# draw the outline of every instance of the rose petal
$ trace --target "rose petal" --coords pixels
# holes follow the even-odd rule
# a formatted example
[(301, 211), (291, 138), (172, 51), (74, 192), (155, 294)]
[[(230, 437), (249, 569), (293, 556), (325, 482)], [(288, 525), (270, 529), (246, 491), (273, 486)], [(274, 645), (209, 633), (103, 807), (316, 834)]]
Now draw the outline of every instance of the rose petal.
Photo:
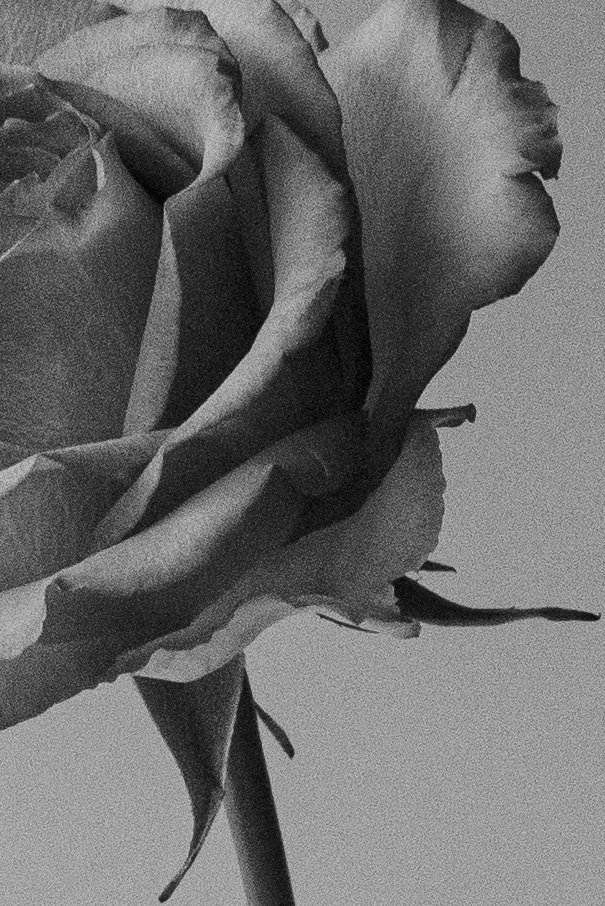
[(244, 126), (239, 107), (239, 73), (236, 63), (201, 13), (167, 9), (160, 9), (130, 16), (123, 16), (77, 32), (39, 57), (35, 64), (47, 78), (87, 86), (134, 109), (147, 123), (188, 161), (200, 169), (202, 178), (208, 179), (224, 171), (241, 150)]
[(0, 130), (0, 171), (4, 180), (8, 182), (22, 178), (32, 171), (37, 173), (42, 179), (46, 178), (58, 164), (60, 160), (58, 155), (39, 147), (16, 147), (8, 141), (6, 136)]
[(10, 588), (9, 592), (0, 592), (0, 674), (2, 660), (14, 660), (26, 649), (35, 643), (41, 634), (46, 613), (45, 590), (48, 580), (42, 579), (16, 588)]
[(85, 143), (89, 138), (89, 132), (75, 110), (65, 108), (54, 111), (48, 115), (44, 121), (33, 123), (23, 119), (12, 118), (4, 122), (3, 135), (14, 147), (23, 148), (33, 148), (40, 147), (62, 159), (73, 149)]
[[(237, 59), (242, 71), (244, 91), (243, 108), (247, 126), (252, 131), (268, 112), (281, 118), (326, 160), (331, 169), (342, 175), (346, 169), (340, 126), (340, 114), (337, 103), (318, 65), (312, 48), (284, 10), (273, 0), (172, 0), (172, 5), (182, 10), (198, 10), (203, 12)], [(163, 0), (119, 0), (117, 7), (133, 13), (163, 6)]]
[(0, 264), (3, 330), (0, 339), (0, 421), (3, 441), (40, 449), (100, 439), (120, 434), (152, 288), (159, 247), (159, 209), (134, 182), (119, 159), (109, 135), (95, 145), (70, 153), (42, 187), (48, 206), (31, 231), (3, 255)]
[(148, 463), (169, 434), (168, 430), (155, 432), (131, 434), (123, 437), (71, 447), (64, 447), (46, 452), (45, 455), (73, 470), (78, 470), (99, 482), (109, 482), (116, 486), (127, 488)]
[(194, 181), (199, 174), (199, 168), (191, 163), (150, 125), (146, 119), (128, 106), (89, 87), (66, 82), (47, 82), (66, 101), (95, 120), (98, 124), (114, 135), (121, 159), (139, 184), (153, 197), (162, 202)]
[[(282, 9), (270, 0), (248, 4), (228, 3), (211, 3), (208, 8), (197, 3), (183, 2), (175, 4), (182, 10), (203, 10), (225, 39), (242, 67), (245, 93), (244, 104), (249, 129), (253, 129), (260, 118), (270, 113), (283, 115), (284, 120), (299, 137), (317, 151), (332, 173), (338, 174), (340, 181), (346, 184), (346, 168), (340, 131), (340, 115), (335, 97), (326, 82), (310, 47)], [(346, 387), (358, 405), (363, 400), (367, 388), (370, 357), (360, 269), (361, 255), (353, 196), (348, 200), (355, 228), (347, 240), (347, 265), (343, 289), (343, 299), (348, 296), (346, 311), (344, 305), (335, 320), (334, 330), (339, 354), (343, 363)], [(148, 10), (160, 4), (148, 2), (126, 4), (122, 7), (132, 11)], [(244, 235), (251, 236), (250, 222), (245, 205), (239, 211), (244, 221)], [(95, 108), (94, 115), (103, 123), (102, 113)], [(234, 179), (234, 193), (238, 202), (238, 187)], [(261, 291), (261, 299), (266, 301), (267, 294)], [(136, 162), (127, 156), (130, 165)], [(68, 95), (75, 104), (74, 94)]]
[[(364, 420), (358, 416), (327, 421), (284, 439), (220, 479), (153, 526), (59, 574), (49, 591), (53, 599), (43, 636), (62, 639), (83, 633), (103, 634), (123, 623), (136, 626), (150, 637), (153, 624), (191, 622), (190, 610), (209, 602), (268, 551), (286, 542), (294, 530), (307, 498), (332, 493), (353, 480), (363, 468)], [(166, 608), (167, 595), (174, 603)]]
[(322, 56), (324, 68), (342, 104), (347, 152), (363, 218), (368, 302), (377, 368), (372, 394), (375, 416), (387, 438), (400, 439), (407, 416), (429, 380), (452, 354), (467, 328), (472, 310), (517, 291), (545, 260), (559, 231), (553, 207), (535, 172), (547, 178), (556, 174), (560, 156), (554, 108), (541, 85), (519, 78), (517, 44), (504, 27), (450, 0), (399, 0), (385, 5), (339, 48)]
[(262, 136), (275, 280), (275, 292), (273, 306), (250, 352), (204, 407), (203, 417), (219, 420), (231, 409), (255, 409), (256, 422), (274, 437), (341, 408), (347, 404), (342, 398), (342, 376), (327, 329), (334, 305), (338, 286), (346, 266), (345, 246), (350, 228), (351, 208), (346, 188), (331, 177), (320, 158), (309, 151), (286, 125), (272, 118), (266, 121)]

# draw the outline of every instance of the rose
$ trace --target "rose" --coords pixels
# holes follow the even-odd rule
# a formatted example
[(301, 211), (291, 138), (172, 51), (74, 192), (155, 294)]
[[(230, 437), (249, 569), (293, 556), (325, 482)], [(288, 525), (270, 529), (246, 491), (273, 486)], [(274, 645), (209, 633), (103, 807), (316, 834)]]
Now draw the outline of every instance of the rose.
[[(52, 189), (55, 237), (68, 235), (66, 257), (71, 258), (91, 210), (103, 203), (117, 171), (131, 196), (120, 241), (115, 241), (117, 204), (106, 205), (109, 227), (95, 236), (95, 256), (141, 297), (139, 306), (118, 305), (111, 285), (96, 310), (97, 370), (113, 393), (89, 381), (78, 357), (55, 389), (49, 353), (42, 359), (61, 427), (57, 445), (81, 444), (19, 463), (5, 474), (12, 534), (35, 547), (27, 553), (27, 576), (19, 572), (24, 554), (13, 555), (4, 607), (6, 668), (8, 722), (25, 718), (88, 685), (146, 666), (150, 675), (190, 679), (228, 662), (260, 628), (298, 605), (327, 598), (355, 621), (379, 616), (401, 630), (394, 598), (375, 595), (388, 580), (419, 566), (435, 544), (441, 513), (441, 480), (432, 424), (463, 419), (466, 412), (409, 417), (420, 392), (460, 339), (472, 309), (518, 288), (548, 254), (557, 228), (552, 209), (532, 170), (553, 176), (559, 153), (551, 108), (540, 88), (516, 78), (511, 41), (502, 29), (454, 6), (439, 11), (446, 41), (450, 25), (462, 31), (472, 52), (462, 69), (466, 45), (453, 43), (431, 79), (421, 79), (426, 97), (407, 91), (405, 115), (390, 103), (406, 80), (416, 83), (442, 50), (431, 28), (438, 12), (390, 6), (345, 50), (326, 58), (326, 68), (343, 104), (350, 162), (361, 204), (368, 294), (377, 369), (367, 420), (359, 412), (367, 384), (365, 333), (359, 290), (357, 214), (341, 146), (336, 103), (301, 36), (276, 6), (204, 5), (243, 70), (245, 124), (254, 138), (242, 153), (236, 63), (198, 12), (161, 12), (120, 19), (76, 35), (43, 55), (36, 65), (51, 81), (15, 74), (5, 77), (5, 99), (13, 117), (34, 100), (33, 121), (53, 107), (85, 141), (39, 186), (24, 182), (6, 189), (10, 229), (46, 211)], [(51, 446), (39, 425), (49, 400), (32, 399), (27, 411), (11, 386), (6, 394), (21, 416), (17, 434), (4, 437), (42, 449)], [(241, 306), (226, 307), (251, 292), (222, 177), (228, 171), (260, 310), (241, 324)], [(158, 243), (158, 200), (165, 202), (160, 266), (132, 389), (131, 383), (153, 267)], [(412, 171), (419, 160), (400, 152), (407, 133), (397, 127), (399, 116), (424, 130), (414, 137), (425, 153), (419, 173), (398, 175), (401, 156)], [(411, 34), (425, 28), (428, 51), (404, 67), (391, 66), (389, 83), (380, 64), (398, 59)], [(377, 86), (390, 113), (389, 134), (374, 127), (375, 148), (362, 128), (377, 107), (368, 100)], [(195, 324), (201, 280), (212, 287), (217, 308)], [(231, 329), (219, 350), (215, 334), (201, 351), (204, 329), (227, 321)], [(120, 154), (153, 198), (146, 198), (124, 170), (108, 136), (98, 137), (113, 131)], [(375, 528), (387, 520), (401, 518), (388, 552)], [(123, 255), (123, 243), (133, 241), (133, 221), (146, 232), (140, 252)], [(6, 142), (14, 147), (16, 128), (25, 139), (44, 130), (10, 121)], [(210, 240), (209, 216), (222, 238), (210, 256), (198, 255)], [(125, 319), (119, 355), (111, 356), (116, 317)], [(129, 390), (125, 440), (101, 442), (117, 432)], [(17, 251), (24, 258), (32, 241), (26, 223)], [(58, 553), (49, 547), (65, 524), (70, 528)], [(241, 689), (241, 661), (228, 674), (234, 689)], [(272, 313), (247, 352), (274, 292)], [(49, 161), (44, 148), (30, 151), (40, 168)], [(312, 531), (357, 509), (347, 522)], [(265, 202), (254, 166), (262, 160)], [(408, 508), (392, 496), (395, 488), (408, 494)], [(176, 425), (194, 414), (168, 436), (152, 430)], [(262, 213), (265, 204), (271, 227), (271, 250)], [(81, 312), (86, 300), (80, 293), (71, 310)], [(397, 247), (398, 236), (406, 236), (405, 257)], [(233, 723), (225, 728), (225, 756)], [(101, 423), (89, 423), (92, 405)], [(36, 642), (45, 606), (44, 631)], [(23, 367), (9, 370), (18, 381)]]

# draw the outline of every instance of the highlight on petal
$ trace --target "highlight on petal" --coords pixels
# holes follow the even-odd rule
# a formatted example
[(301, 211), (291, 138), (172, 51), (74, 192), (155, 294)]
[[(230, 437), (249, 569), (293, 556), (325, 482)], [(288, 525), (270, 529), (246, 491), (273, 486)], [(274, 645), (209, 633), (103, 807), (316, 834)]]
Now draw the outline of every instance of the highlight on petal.
[[(129, 16), (122, 16), (77, 32), (36, 59), (37, 68), (48, 78), (74, 84), (69, 98), (80, 109), (86, 110), (86, 92), (81, 92), (82, 107), (78, 102), (78, 85), (88, 87), (131, 108), (189, 162), (195, 165), (205, 180), (223, 172), (239, 153), (243, 142), (244, 128), (239, 105), (239, 71), (234, 59), (200, 12), (163, 8)], [(116, 128), (118, 143), (124, 139)]]
[(386, 4), (339, 47), (322, 55), (322, 65), (341, 102), (348, 159), (363, 218), (367, 295), (376, 367), (371, 399), (375, 419), (388, 439), (398, 443), (410, 412), (428, 381), (452, 354), (466, 331), (472, 310), (518, 291), (546, 259), (555, 242), (558, 226), (552, 204), (536, 173), (547, 179), (557, 174), (561, 151), (556, 129), (556, 110), (542, 86), (519, 76), (519, 46), (504, 27), (451, 0), (394, 0)]
[(0, 661), (16, 659), (26, 649), (35, 643), (41, 634), (46, 611), (45, 596), (44, 594), (48, 579), (41, 579), (35, 582), (5, 591), (0, 591)]

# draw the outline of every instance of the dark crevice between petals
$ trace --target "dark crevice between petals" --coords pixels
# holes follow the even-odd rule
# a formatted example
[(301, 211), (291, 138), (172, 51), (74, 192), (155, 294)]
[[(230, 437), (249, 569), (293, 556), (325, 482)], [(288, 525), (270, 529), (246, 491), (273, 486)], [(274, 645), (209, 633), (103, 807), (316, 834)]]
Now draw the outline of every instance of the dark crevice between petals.
[[(173, 428), (183, 423), (219, 386), (248, 352), (261, 326), (256, 297), (241, 239), (236, 213), (228, 203), (229, 197), (222, 180), (216, 180), (203, 187), (203, 231), (200, 219), (181, 215), (175, 207), (168, 206), (182, 298), (182, 308), (179, 326), (179, 347), (176, 356), (176, 367), (163, 416), (158, 423), (157, 428)], [(201, 236), (208, 248), (200, 249)]]

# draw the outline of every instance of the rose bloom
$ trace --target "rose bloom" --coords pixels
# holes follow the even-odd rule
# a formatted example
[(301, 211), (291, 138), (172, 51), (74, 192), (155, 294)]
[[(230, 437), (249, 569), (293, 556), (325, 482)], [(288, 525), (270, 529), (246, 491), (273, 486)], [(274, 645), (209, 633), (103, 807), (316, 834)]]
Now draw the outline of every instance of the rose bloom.
[[(224, 796), (250, 903), (293, 902), (269, 791), (242, 651), (268, 625), (305, 607), (363, 630), (414, 638), (422, 621), (460, 625), (533, 617), (589, 619), (591, 615), (548, 608), (517, 611), (469, 610), (440, 598), (406, 575), (430, 566), (443, 515), (443, 480), (436, 428), (475, 419), (472, 405), (426, 412), (414, 408), (424, 388), (460, 344), (474, 310), (518, 291), (546, 259), (559, 231), (553, 207), (539, 177), (555, 177), (561, 156), (554, 106), (541, 85), (520, 78), (517, 44), (504, 27), (450, 0), (391, 1), (336, 50), (329, 50), (314, 16), (292, 0), (176, 0), (170, 9), (152, 0), (132, 0), (115, 7), (53, 0), (38, 14), (16, 0), (3, 5), (2, 126), (0, 134), (0, 280), (2, 309), (0, 407), (0, 712), (3, 728), (27, 719), (81, 691), (129, 672), (184, 774), (194, 810), (194, 834), (187, 863), (163, 894), (166, 899), (193, 861)], [(287, 749), (282, 730), (260, 713)]]

